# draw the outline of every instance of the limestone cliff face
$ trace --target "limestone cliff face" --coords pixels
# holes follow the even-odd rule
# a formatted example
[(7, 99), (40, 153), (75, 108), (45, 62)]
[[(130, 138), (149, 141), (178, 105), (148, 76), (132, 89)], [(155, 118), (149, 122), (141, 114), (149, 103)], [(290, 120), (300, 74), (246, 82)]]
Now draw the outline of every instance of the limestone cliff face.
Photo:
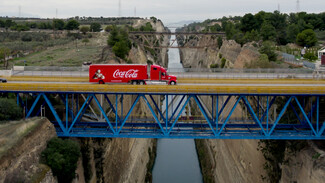
[(224, 59), (226, 60), (224, 68), (244, 68), (246, 63), (247, 64), (259, 58), (260, 54), (258, 51), (258, 48), (254, 47), (253, 44), (249, 43), (245, 44), (242, 48), (241, 45), (237, 43), (233, 40), (223, 40), (222, 45), (219, 50), (216, 44), (214, 39), (205, 39), (199, 40), (192, 44), (195, 46), (198, 46), (203, 44), (208, 45), (216, 45), (214, 46), (208, 47), (204, 49), (195, 49), (197, 50), (185, 48), (180, 49), (180, 53), (182, 62), (184, 67), (189, 68), (187, 67), (194, 68), (209, 68), (211, 64), (218, 64), (220, 68), (221, 64), (222, 66), (221, 60)]
[(206, 37), (197, 38), (197, 37), (186, 36), (180, 37), (182, 36), (178, 36), (177, 40), (179, 46), (183, 46), (185, 47), (180, 49), (181, 64), (182, 63), (184, 68), (207, 68), (211, 65), (209, 64), (215, 63), (218, 59), (218, 53), (219, 49), (217, 44), (217, 40), (216, 38)]
[(288, 182), (324, 182), (325, 178), (325, 154), (324, 150), (319, 149), (313, 142), (309, 142), (307, 147), (306, 147), (299, 152), (294, 156), (288, 157), (290, 155), (286, 154), (289, 159), (289, 160), (288, 164), (282, 166), (282, 173), (281, 182), (285, 183)]
[[(161, 46), (167, 46), (169, 43), (169, 37), (167, 36), (158, 36), (160, 35), (153, 36), (144, 35), (140, 35), (136, 36), (130, 37), (133, 43), (132, 47), (129, 53), (128, 59), (132, 60), (133, 63), (145, 64), (149, 61), (150, 61), (155, 64), (161, 65), (165, 67), (167, 67), (168, 63), (168, 56), (167, 52), (168, 50), (169, 49), (160, 47)], [(150, 23), (153, 29), (159, 32), (167, 31), (163, 24), (160, 20), (144, 19), (140, 19), (136, 21), (136, 23), (132, 26), (135, 28), (139, 28), (142, 26), (146, 25), (146, 23)]]
[(149, 160), (149, 155), (148, 150), (152, 147), (153, 143), (153, 139), (133, 139), (129, 138), (123, 139), (117, 138), (113, 139), (109, 138), (89, 138), (87, 139), (82, 139), (83, 149), (86, 154), (87, 158), (83, 158), (84, 164), (84, 168), (87, 175), (85, 175), (85, 179), (90, 182), (101, 182), (105, 183), (126, 182), (138, 182), (140, 183), (145, 182), (145, 178), (147, 170), (147, 163)]
[(0, 172), (0, 183), (7, 182), (27, 182), (38, 181), (42, 182), (42, 180), (49, 183), (56, 182), (56, 179), (52, 175), (50, 168), (45, 165), (40, 164), (39, 161), (41, 153), (46, 147), (48, 141), (52, 138), (56, 136), (56, 133), (53, 125), (46, 119), (33, 118), (26, 121), (21, 121), (6, 123), (0, 125)]
[(263, 165), (264, 161), (264, 157), (260, 152), (256, 150), (258, 141), (256, 140), (206, 140), (206, 145), (210, 148), (208, 153), (212, 163), (214, 175), (214, 181), (222, 183), (223, 182), (262, 182), (261, 175), (264, 175)]

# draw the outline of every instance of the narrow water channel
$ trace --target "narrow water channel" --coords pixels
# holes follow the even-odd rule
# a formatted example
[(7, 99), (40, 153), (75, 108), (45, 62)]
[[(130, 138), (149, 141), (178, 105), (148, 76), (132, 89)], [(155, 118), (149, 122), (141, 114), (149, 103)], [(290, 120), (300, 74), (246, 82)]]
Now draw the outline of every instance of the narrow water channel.
[[(155, 164), (153, 168), (153, 183), (202, 183), (203, 181), (198, 158), (197, 153), (195, 148), (195, 144), (193, 139), (159, 139), (157, 146), (157, 154)], [(180, 61), (179, 49), (169, 49), (168, 54), (169, 61), (168, 64), (168, 68), (179, 68), (181, 71), (183, 67)], [(171, 43), (175, 38), (175, 36), (171, 36)], [(175, 46), (176, 42), (172, 45)], [(171, 102), (171, 99), (167, 100)], [(166, 104), (165, 100), (163, 104)]]

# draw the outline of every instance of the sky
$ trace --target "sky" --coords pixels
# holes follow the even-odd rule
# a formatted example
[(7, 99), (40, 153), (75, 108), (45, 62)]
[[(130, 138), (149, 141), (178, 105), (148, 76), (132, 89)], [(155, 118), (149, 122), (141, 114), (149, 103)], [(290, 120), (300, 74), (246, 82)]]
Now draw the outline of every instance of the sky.
[[(241, 16), (247, 13), (256, 13), (262, 10), (269, 12), (280, 9), (280, 12), (286, 13), (295, 12), (297, 11), (297, 0), (4, 0), (0, 0), (0, 16), (30, 17), (45, 18), (66, 18), (78, 16), (107, 17), (118, 17), (119, 13), (123, 17), (135, 16), (144, 18), (154, 16), (161, 20), (166, 24), (188, 20), (196, 20), (196, 21), (209, 19), (220, 18), (224, 16)], [(310, 13), (316, 13), (325, 12), (324, 4), (324, 0), (299, 0), (299, 11), (304, 11)], [(120, 1), (121, 7), (119, 12), (119, 1)]]

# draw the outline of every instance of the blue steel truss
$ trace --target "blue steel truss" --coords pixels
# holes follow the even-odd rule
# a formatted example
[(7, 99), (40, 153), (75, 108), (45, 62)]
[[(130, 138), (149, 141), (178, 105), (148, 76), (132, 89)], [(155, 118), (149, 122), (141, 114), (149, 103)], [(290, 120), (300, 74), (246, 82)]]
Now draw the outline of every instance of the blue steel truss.
[[(171, 94), (157, 93), (93, 93), (71, 92), (12, 92), (17, 94), (17, 104), (24, 106), (26, 113), (26, 118), (40, 114), (39, 105), (46, 106), (48, 118), (53, 122), (59, 137), (85, 137), (140, 138), (184, 138), (229, 139), (324, 139), (325, 122), (320, 112), (325, 112), (325, 95), (255, 94), (207, 94), (189, 93), (183, 94), (175, 93)], [(169, 97), (178, 97), (178, 100), (173, 100), (176, 107), (172, 109), (168, 103)], [(140, 106), (145, 106), (145, 115), (137, 116)], [(27, 105), (23, 98), (27, 95), (33, 100)], [(241, 117), (234, 113), (238, 109), (242, 112)], [(89, 114), (91, 106), (96, 118)], [(126, 105), (125, 98), (131, 103)], [(82, 94), (86, 100), (81, 99)], [(165, 98), (164, 103), (160, 98)], [(55, 108), (52, 102), (56, 103)]]

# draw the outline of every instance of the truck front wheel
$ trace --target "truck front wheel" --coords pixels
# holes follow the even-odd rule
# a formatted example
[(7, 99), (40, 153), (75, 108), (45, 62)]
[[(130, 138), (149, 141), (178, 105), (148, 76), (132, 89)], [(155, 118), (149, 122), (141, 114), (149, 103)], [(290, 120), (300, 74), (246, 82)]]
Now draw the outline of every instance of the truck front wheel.
[(176, 82), (175, 81), (171, 81), (170, 84), (171, 85), (176, 85)]

